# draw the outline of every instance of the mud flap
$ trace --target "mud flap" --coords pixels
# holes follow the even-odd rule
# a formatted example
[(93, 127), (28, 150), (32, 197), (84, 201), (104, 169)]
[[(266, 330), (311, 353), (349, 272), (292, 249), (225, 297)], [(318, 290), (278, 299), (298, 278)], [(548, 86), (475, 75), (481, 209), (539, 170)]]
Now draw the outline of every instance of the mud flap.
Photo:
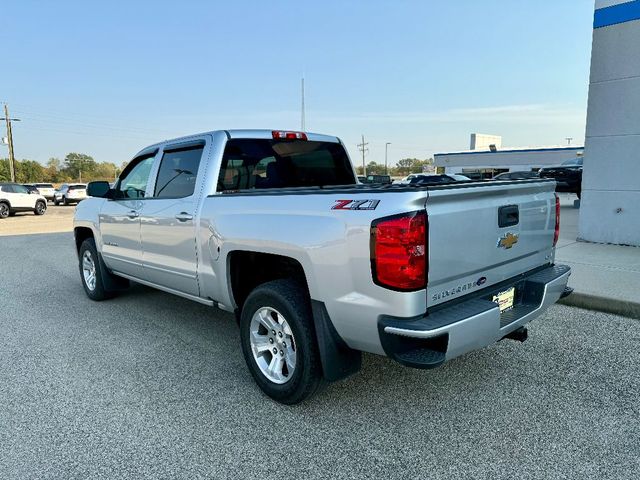
[(349, 348), (336, 331), (333, 325), (323, 302), (314, 300), (311, 300), (313, 320), (325, 379), (329, 381), (337, 381), (356, 373), (360, 370), (362, 361), (362, 355), (360, 351)]
[(123, 291), (128, 289), (130, 285), (129, 280), (115, 275), (111, 274), (103, 260), (101, 253), (98, 252), (98, 259), (100, 266), (101, 277), (105, 291), (110, 292), (118, 292)]

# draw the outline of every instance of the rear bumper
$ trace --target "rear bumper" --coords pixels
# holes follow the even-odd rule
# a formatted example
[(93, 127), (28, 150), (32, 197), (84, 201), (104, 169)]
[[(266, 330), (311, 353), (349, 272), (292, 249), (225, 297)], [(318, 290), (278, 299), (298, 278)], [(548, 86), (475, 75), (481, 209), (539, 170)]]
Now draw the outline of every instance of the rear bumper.
[[(502, 285), (495, 291), (489, 289), (480, 296), (444, 307), (418, 318), (407, 319), (385, 316), (381, 316), (377, 322), (381, 343), (386, 354), (405, 365), (418, 368), (435, 368), (445, 361), (492, 344), (531, 321), (542, 313), (551, 305), (563, 296), (571, 270), (567, 265), (553, 265), (526, 276), (519, 277), (510, 284)], [(516, 287), (516, 299), (513, 308), (501, 313), (497, 303), (491, 300), (493, 295), (512, 286)]]

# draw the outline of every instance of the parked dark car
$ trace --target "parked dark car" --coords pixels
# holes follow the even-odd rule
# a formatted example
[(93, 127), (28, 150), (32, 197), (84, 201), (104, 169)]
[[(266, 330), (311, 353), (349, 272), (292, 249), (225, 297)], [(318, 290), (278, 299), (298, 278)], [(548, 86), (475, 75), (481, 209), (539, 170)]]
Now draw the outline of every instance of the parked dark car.
[(578, 158), (563, 162), (560, 166), (543, 168), (538, 171), (541, 178), (551, 178), (556, 180), (556, 192), (575, 193), (580, 199), (581, 195), (582, 172), (583, 166), (583, 158)]
[(472, 180), (467, 177), (459, 174), (427, 174), (425, 175), (416, 176), (410, 180), (409, 185), (427, 185), (448, 184), (460, 182), (467, 182)]
[(388, 175), (368, 175), (364, 181), (363, 182), (363, 183), (374, 184), (390, 184), (392, 181), (390, 176)]
[(513, 180), (519, 180), (534, 179), (539, 178), (538, 172), (530, 171), (514, 171), (512, 172), (507, 172), (496, 175), (492, 180), (500, 181)]

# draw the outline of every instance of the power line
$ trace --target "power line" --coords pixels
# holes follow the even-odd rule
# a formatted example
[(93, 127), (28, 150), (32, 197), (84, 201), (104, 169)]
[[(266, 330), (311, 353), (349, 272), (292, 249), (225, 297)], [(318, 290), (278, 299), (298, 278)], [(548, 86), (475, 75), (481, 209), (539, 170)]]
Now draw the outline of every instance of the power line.
[(362, 135), (362, 143), (358, 144), (358, 148), (362, 153), (362, 155), (363, 175), (366, 176), (366, 175), (365, 154), (370, 150), (367, 148), (368, 142), (365, 142), (364, 135)]
[(301, 131), (305, 132), (305, 86), (304, 77), (302, 77), (301, 82)]

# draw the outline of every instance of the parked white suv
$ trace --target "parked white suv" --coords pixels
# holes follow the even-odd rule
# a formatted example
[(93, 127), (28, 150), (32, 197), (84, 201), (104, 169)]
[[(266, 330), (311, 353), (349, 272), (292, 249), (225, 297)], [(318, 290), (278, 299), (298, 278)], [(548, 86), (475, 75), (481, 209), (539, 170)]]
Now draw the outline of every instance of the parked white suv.
[(37, 215), (43, 215), (46, 211), (48, 205), (44, 196), (37, 194), (30, 194), (26, 186), (13, 183), (0, 183), (0, 219), (3, 219), (18, 212), (25, 211), (32, 211)]
[(37, 188), (40, 194), (46, 198), (47, 200), (52, 201), (54, 196), (55, 189), (53, 185), (50, 183), (33, 183), (29, 185), (31, 185)]
[(74, 183), (76, 184), (63, 184), (59, 189), (54, 192), (53, 199), (54, 204), (58, 206), (61, 202), (64, 205), (68, 205), (72, 203), (78, 203), (86, 198), (86, 184)]

